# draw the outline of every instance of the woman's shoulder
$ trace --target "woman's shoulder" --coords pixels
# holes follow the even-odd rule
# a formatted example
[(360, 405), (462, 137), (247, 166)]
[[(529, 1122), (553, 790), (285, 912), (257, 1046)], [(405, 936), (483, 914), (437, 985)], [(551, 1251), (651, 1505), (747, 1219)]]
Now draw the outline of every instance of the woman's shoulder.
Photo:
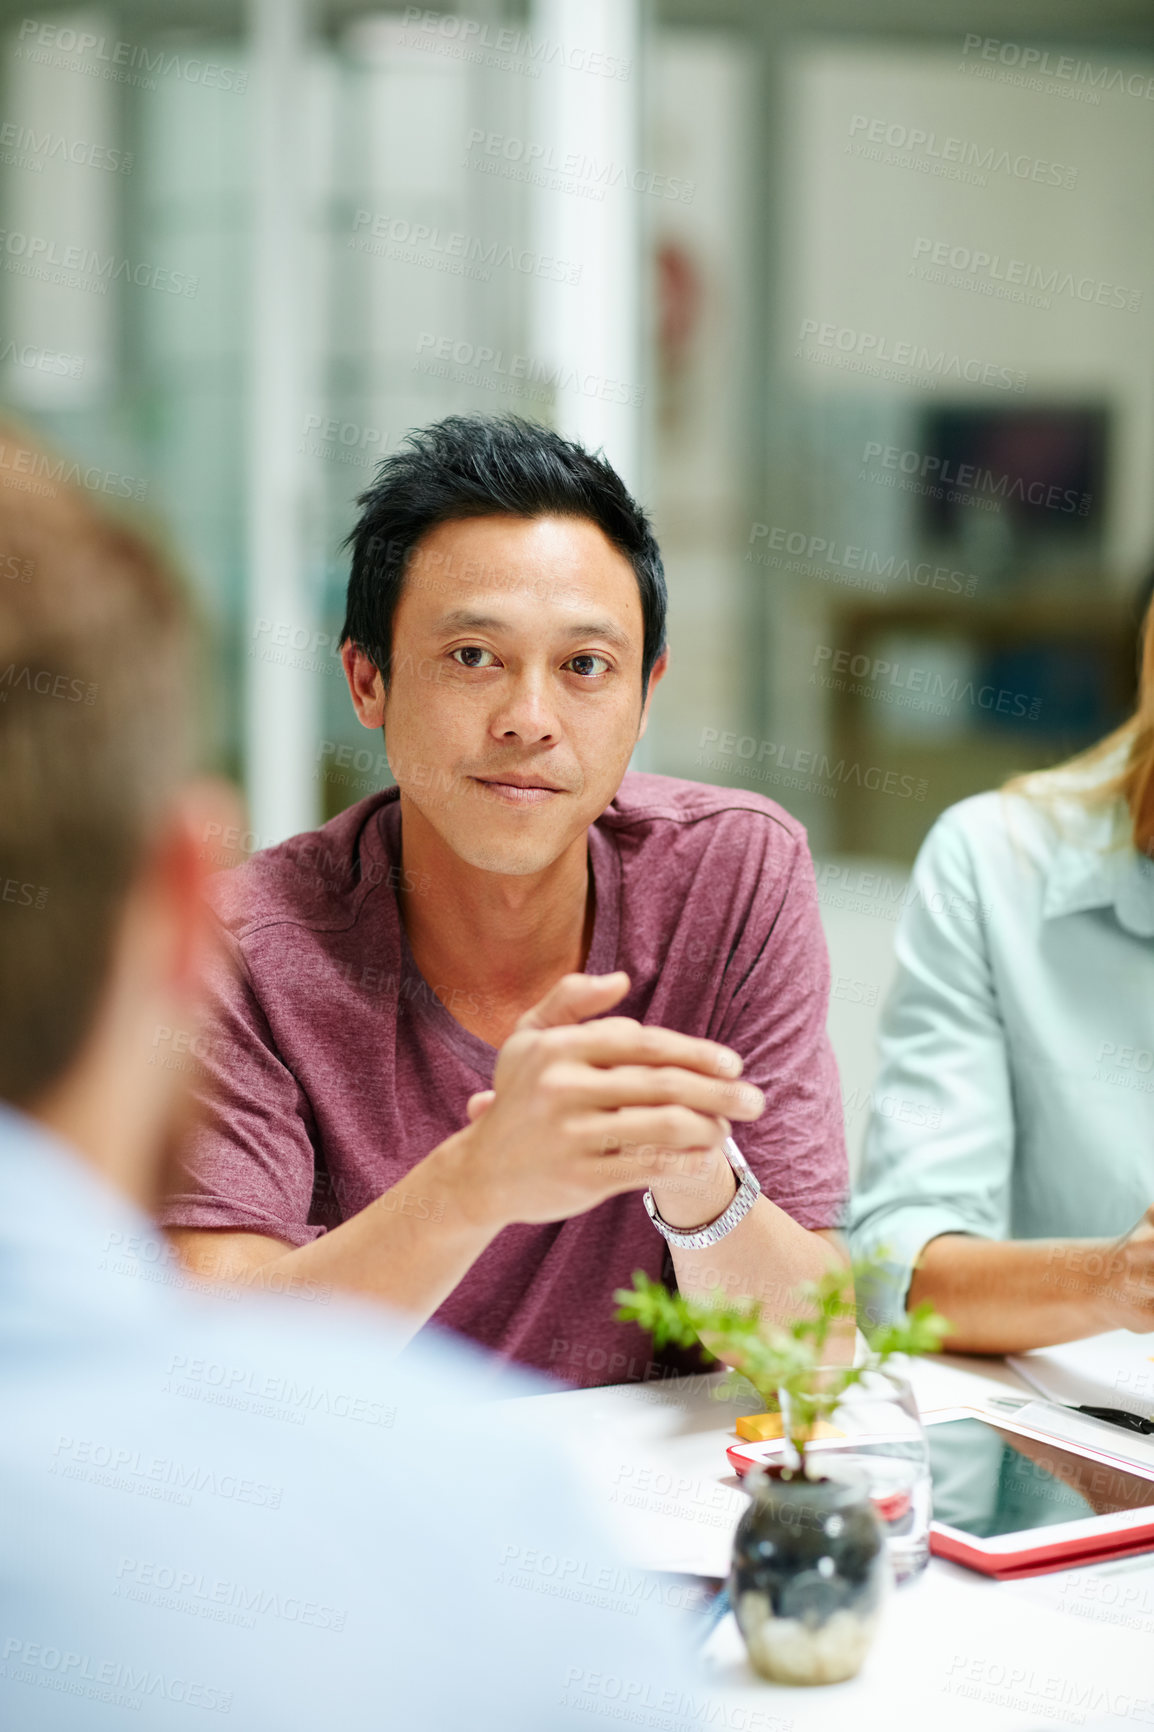
[(965, 897), (983, 911), (983, 921), (1029, 928), (1051, 914), (1104, 906), (1117, 898), (1118, 882), (1127, 878), (1131, 848), (1126, 804), (1113, 795), (1100, 771), (1089, 778), (1079, 766), (1066, 766), (1020, 778), (1004, 787), (972, 796), (948, 808), (931, 828), (919, 854), (914, 876), (924, 892)]
[(977, 859), (991, 856), (1001, 864), (1009, 854), (1044, 867), (1061, 852), (1077, 851), (1096, 856), (1111, 848), (1119, 838), (1119, 823), (1125, 828), (1126, 809), (1121, 801), (1102, 795), (1102, 780), (1064, 767), (1023, 775), (1006, 786), (969, 797), (946, 809), (931, 829), (925, 845), (945, 854), (962, 851)]
[(983, 792), (966, 798), (947, 808), (933, 824), (922, 847), (921, 859), (941, 864), (966, 863), (977, 872), (986, 860), (1002, 865), (1008, 852), (1022, 853), (1039, 864), (1051, 855), (1057, 837), (1052, 817), (1041, 802), (1016, 790), (1003, 788)]
[(931, 828), (921, 848), (915, 868), (914, 880), (928, 904), (943, 898), (978, 909), (979, 925), (1039, 919), (1057, 861), (1071, 844), (1060, 817), (1049, 804), (1015, 788), (1001, 788), (971, 796), (946, 809)]

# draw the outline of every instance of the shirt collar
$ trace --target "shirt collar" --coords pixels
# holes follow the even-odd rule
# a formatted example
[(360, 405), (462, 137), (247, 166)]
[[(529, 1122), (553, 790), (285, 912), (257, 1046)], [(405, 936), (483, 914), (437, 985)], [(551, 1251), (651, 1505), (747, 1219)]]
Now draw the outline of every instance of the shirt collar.
[(1154, 863), (1135, 848), (1131, 839), (1130, 814), (1122, 801), (1096, 808), (1078, 801), (1063, 801), (1055, 817), (1059, 835), (1047, 875), (1042, 912), (1046, 919), (1112, 906), (1121, 925), (1138, 937), (1154, 937)]

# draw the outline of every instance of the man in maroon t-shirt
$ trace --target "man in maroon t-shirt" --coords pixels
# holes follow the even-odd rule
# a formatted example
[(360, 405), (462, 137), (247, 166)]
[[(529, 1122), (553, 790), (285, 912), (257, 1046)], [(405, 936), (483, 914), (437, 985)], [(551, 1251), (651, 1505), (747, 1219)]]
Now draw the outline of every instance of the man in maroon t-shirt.
[(380, 467), (355, 532), (342, 660), (359, 721), (383, 732), (395, 786), (213, 880), (223, 939), (204, 1037), (203, 1113), (188, 1158), (189, 1183), (163, 1216), (190, 1261), (230, 1277), (334, 1283), (451, 1327), (514, 1359), (589, 1384), (646, 1376), (646, 1338), (614, 1320), (613, 1292), (639, 1267), (659, 1276), (669, 1255), (682, 1290), (760, 1297), (769, 1316), (789, 1317), (797, 1287), (834, 1261), (846, 1176), (837, 1073), (825, 1033), (828, 967), (804, 830), (769, 799), (626, 770), (666, 663), (664, 573), (648, 521), (605, 461), (528, 422), (457, 416), (419, 434)]

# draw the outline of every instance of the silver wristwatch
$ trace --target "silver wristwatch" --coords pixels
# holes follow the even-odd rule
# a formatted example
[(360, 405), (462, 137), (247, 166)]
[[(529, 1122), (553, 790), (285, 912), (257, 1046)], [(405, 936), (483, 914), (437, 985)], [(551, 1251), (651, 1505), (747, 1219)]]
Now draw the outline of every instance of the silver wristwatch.
[(761, 1192), (761, 1186), (733, 1139), (729, 1136), (723, 1146), (723, 1151), (738, 1181), (738, 1189), (730, 1204), (713, 1222), (695, 1230), (680, 1230), (669, 1225), (660, 1216), (650, 1190), (646, 1190), (643, 1197), (644, 1206), (655, 1227), (673, 1247), (687, 1249), (705, 1249), (720, 1241), (743, 1219)]

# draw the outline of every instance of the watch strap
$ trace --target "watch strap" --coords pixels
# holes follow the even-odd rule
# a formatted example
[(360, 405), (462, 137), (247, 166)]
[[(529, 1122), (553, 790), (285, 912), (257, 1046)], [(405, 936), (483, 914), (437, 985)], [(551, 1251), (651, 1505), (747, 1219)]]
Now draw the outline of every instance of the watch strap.
[(723, 1152), (738, 1181), (737, 1192), (725, 1210), (713, 1221), (695, 1229), (684, 1230), (673, 1227), (661, 1217), (651, 1192), (648, 1188), (643, 1196), (644, 1206), (653, 1224), (672, 1247), (684, 1249), (705, 1249), (725, 1238), (749, 1211), (761, 1191), (761, 1186), (733, 1139), (729, 1136), (723, 1146)]

